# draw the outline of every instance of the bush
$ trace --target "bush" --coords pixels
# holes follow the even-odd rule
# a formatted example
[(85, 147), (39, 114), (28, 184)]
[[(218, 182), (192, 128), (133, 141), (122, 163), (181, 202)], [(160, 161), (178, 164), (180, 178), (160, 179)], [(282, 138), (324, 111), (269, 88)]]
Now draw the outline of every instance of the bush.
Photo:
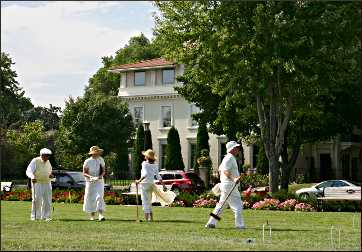
[(268, 186), (269, 180), (268, 182), (268, 177), (267, 175), (255, 174), (249, 174), (251, 175), (246, 175), (241, 177), (240, 182), (241, 189), (244, 190), (248, 188), (250, 184), (253, 188), (254, 187)]
[(305, 203), (299, 203), (295, 205), (295, 211), (315, 211), (315, 210), (312, 206), (312, 205)]
[(248, 203), (249, 201), (250, 205), (254, 205), (253, 204), (264, 199), (264, 197), (256, 194), (255, 193), (251, 193), (251, 195), (249, 196)]
[(272, 198), (278, 199), (281, 203), (282, 202), (288, 199), (296, 199), (296, 195), (294, 193), (285, 191), (283, 190), (277, 192), (272, 194)]
[(290, 211), (294, 210), (296, 204), (298, 203), (297, 200), (293, 199), (289, 199), (279, 204), (278, 207), (279, 210)]
[(186, 206), (184, 202), (181, 200), (177, 200), (179, 201), (175, 201), (169, 206), (174, 207), (185, 207)]
[(280, 204), (279, 200), (273, 199), (265, 199), (262, 201), (260, 201), (253, 204), (252, 209), (261, 210), (267, 210), (265, 209), (272, 210), (277, 210), (278, 208), (279, 202)]
[(198, 195), (193, 193), (181, 192), (180, 194), (176, 196), (175, 201), (183, 201), (184, 205), (188, 207), (193, 206), (193, 202), (197, 200), (199, 196)]
[(216, 205), (218, 201), (214, 199), (206, 199), (202, 198), (197, 200), (193, 203), (193, 207), (212, 208), (214, 208)]

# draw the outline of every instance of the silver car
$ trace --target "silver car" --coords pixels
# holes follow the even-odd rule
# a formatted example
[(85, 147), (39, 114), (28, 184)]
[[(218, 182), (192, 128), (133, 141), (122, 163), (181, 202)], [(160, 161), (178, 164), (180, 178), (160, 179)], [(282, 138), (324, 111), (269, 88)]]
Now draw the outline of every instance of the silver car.
[(359, 191), (361, 190), (361, 187), (354, 184), (348, 181), (344, 180), (327, 180), (312, 186), (308, 188), (303, 188), (296, 191), (296, 195), (301, 199), (308, 199), (311, 197), (317, 197), (322, 195), (323, 193), (323, 189), (327, 187), (337, 188), (345, 190), (350, 192)]

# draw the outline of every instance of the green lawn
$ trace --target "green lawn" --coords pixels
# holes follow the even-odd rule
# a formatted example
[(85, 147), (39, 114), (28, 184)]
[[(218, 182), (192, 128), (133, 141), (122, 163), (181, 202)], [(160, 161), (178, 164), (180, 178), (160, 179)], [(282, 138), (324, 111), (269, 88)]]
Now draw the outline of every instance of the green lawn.
[[(187, 208), (166, 208), (154, 207), (155, 222), (151, 223), (144, 222), (140, 223), (135, 222), (136, 206), (124, 206), (108, 205), (106, 215), (106, 222), (88, 221), (87, 216), (83, 213), (81, 204), (65, 204), (57, 203), (53, 204), (54, 208), (53, 221), (48, 223), (42, 221), (34, 222), (29, 220), (31, 202), (23, 202), (1, 201), (1, 250), (161, 250), (289, 250), (331, 250), (330, 231), (331, 226), (341, 227), (341, 235), (340, 250), (361, 250), (361, 244), (360, 226), (361, 220), (360, 213), (334, 212), (292, 212), (247, 210), (243, 212), (247, 227), (244, 231), (233, 230), (233, 216), (230, 209), (225, 210), (222, 220), (215, 230), (205, 230), (204, 225), (211, 209)], [(262, 242), (262, 224), (268, 220), (272, 227), (272, 240), (269, 241), (267, 231), (265, 243)], [(338, 232), (334, 232), (335, 241), (334, 246), (338, 248)], [(255, 238), (257, 242), (249, 244), (245, 243), (247, 238)], [(356, 224), (352, 227), (353, 217)], [(139, 214), (143, 216), (141, 208)]]

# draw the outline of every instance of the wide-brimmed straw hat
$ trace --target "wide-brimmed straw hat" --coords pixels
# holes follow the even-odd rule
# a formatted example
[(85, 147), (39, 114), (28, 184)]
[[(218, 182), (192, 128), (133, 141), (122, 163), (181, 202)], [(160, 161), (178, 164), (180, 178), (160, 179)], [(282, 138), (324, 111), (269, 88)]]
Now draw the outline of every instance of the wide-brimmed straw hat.
[(97, 146), (92, 146), (90, 149), (90, 150), (88, 154), (92, 155), (93, 154), (102, 154), (104, 150), (100, 148)]
[(142, 154), (146, 157), (154, 160), (156, 159), (154, 151), (151, 149), (149, 149), (145, 151), (142, 151)]

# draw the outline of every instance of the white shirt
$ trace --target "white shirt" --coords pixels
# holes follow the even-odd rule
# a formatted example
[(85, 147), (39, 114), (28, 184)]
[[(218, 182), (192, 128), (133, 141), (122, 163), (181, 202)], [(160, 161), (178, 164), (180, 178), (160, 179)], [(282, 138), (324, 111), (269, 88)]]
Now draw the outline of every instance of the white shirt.
[(236, 177), (240, 176), (236, 159), (235, 158), (231, 153), (229, 153), (225, 155), (222, 162), (219, 167), (220, 175), (220, 179), (221, 183), (230, 183), (234, 181), (230, 179), (224, 174), (224, 171), (229, 171), (232, 177)]
[[(42, 157), (36, 157), (38, 158), (33, 158), (28, 166), (26, 171), (26, 175), (31, 179), (34, 179), (35, 178), (35, 174), (34, 174), (36, 170), (36, 160)], [(45, 163), (43, 160), (44, 164), (48, 164), (48, 162), (50, 166), (50, 164), (49, 160), (48, 159)], [(51, 169), (51, 166), (50, 167)]]
[[(91, 176), (97, 177), (100, 176), (100, 167), (101, 165), (104, 169), (105, 167), (105, 163), (103, 158), (101, 157), (95, 158), (91, 157), (87, 159), (86, 159), (83, 165), (83, 168), (88, 168), (88, 174)], [(90, 181), (88, 177), (85, 177), (86, 181)]]
[(160, 181), (162, 179), (160, 175), (159, 176), (158, 164), (154, 163), (155, 164), (152, 164), (147, 161), (144, 161), (142, 162), (141, 177), (146, 177), (140, 182), (143, 183), (154, 183), (154, 179), (155, 175)]

